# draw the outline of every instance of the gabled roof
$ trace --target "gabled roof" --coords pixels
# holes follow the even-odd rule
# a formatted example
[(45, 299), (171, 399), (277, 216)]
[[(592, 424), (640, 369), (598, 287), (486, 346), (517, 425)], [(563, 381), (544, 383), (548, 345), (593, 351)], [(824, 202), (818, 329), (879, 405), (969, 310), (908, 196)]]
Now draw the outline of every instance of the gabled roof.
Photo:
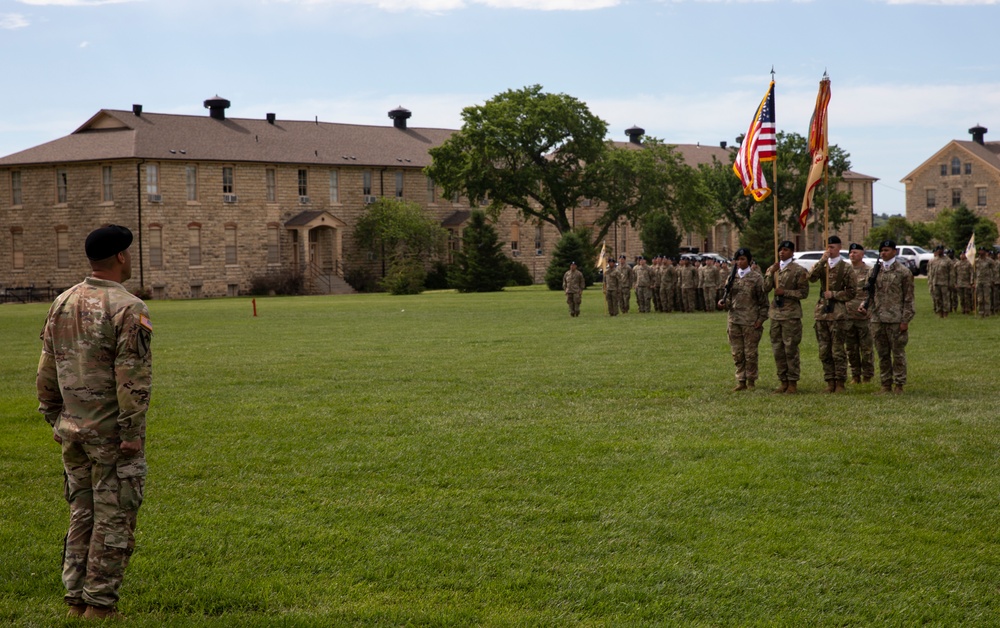
[[(674, 152), (681, 156), (686, 164), (695, 168), (701, 164), (711, 165), (713, 156), (723, 163), (731, 161), (729, 149), (718, 146), (695, 144), (676, 144), (665, 142), (663, 143), (672, 148)], [(630, 141), (624, 142), (614, 141), (615, 147), (633, 150), (641, 149), (643, 146)]]
[(969, 140), (952, 140), (899, 181), (904, 183), (915, 176), (917, 172), (925, 168), (932, 162), (937, 162), (942, 154), (947, 152), (953, 147), (957, 147), (978, 158), (987, 165), (1000, 172), (1000, 142), (996, 141), (986, 142), (982, 144)]
[(424, 167), (432, 163), (428, 150), (442, 143), (455, 132), (445, 129), (419, 128), (399, 129), (392, 125), (376, 126), (304, 121), (276, 121), (273, 125), (264, 119), (227, 118), (221, 120), (203, 116), (144, 113), (137, 115), (130, 111), (102, 110), (70, 135), (2, 158), (0, 166), (128, 159), (308, 164), (369, 166), (376, 167)]

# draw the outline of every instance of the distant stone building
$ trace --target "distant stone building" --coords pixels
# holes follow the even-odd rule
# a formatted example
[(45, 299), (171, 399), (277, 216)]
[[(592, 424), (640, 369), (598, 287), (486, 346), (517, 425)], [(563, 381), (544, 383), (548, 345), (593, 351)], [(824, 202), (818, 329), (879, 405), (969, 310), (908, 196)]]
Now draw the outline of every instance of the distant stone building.
[(963, 204), (978, 216), (990, 218), (1000, 225), (1000, 141), (984, 142), (987, 129), (978, 125), (968, 130), (973, 140), (952, 140), (901, 180), (906, 190), (906, 216), (909, 221), (923, 222), (934, 221), (941, 209), (956, 208)]

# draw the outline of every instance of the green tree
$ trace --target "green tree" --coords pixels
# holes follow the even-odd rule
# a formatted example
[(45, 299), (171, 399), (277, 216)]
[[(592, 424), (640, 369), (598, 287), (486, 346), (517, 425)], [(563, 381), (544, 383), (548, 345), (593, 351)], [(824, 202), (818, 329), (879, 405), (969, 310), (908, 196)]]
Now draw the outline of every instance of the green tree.
[(904, 216), (893, 215), (881, 226), (872, 228), (864, 242), (867, 248), (877, 248), (880, 242), (887, 240), (894, 240), (897, 244), (908, 243), (923, 246), (928, 245), (933, 237), (931, 227), (922, 223), (909, 223)]
[(963, 251), (972, 235), (976, 230), (977, 225), (979, 218), (963, 204), (951, 212), (951, 231), (948, 241), (949, 245), (957, 251)]
[(553, 252), (550, 263), (546, 271), (545, 278), (546, 285), (552, 290), (562, 290), (562, 277), (569, 268), (570, 263), (575, 261), (585, 280), (587, 286), (593, 285), (597, 278), (597, 271), (596, 266), (597, 254), (591, 243), (590, 231), (582, 227), (563, 234), (557, 243)]
[[(434, 257), (442, 254), (447, 240), (447, 232), (434, 220), (424, 215), (420, 205), (391, 198), (380, 198), (359, 217), (355, 228), (354, 237), (360, 247), (378, 255), (382, 260), (382, 277), (387, 277), (387, 266), (414, 260), (421, 266), (426, 266)], [(412, 263), (400, 264), (400, 269), (412, 269)]]
[[(763, 164), (765, 178), (777, 197), (779, 222), (796, 231), (800, 229), (798, 221), (805, 192), (809, 168), (811, 163), (807, 138), (795, 133), (778, 132), (777, 137), (777, 182), (774, 181), (773, 170), (770, 163)], [(714, 159), (712, 164), (702, 164), (699, 168), (706, 185), (712, 192), (717, 218), (724, 218), (742, 232), (753, 216), (761, 212), (768, 212), (773, 226), (774, 202), (771, 196), (759, 204), (750, 196), (744, 196), (742, 184), (732, 168), (738, 149), (737, 145), (731, 149), (731, 159), (724, 163)], [(853, 200), (848, 192), (836, 189), (844, 172), (850, 169), (850, 155), (837, 145), (829, 145), (828, 183), (821, 182), (814, 193), (814, 206), (820, 214), (812, 218), (822, 227), (824, 220), (823, 212), (828, 200), (830, 228), (835, 229), (849, 221), (855, 212)], [(773, 230), (770, 246), (773, 250)]]
[(749, 249), (761, 269), (765, 269), (774, 262), (774, 223), (772, 211), (759, 210), (753, 213), (745, 224), (745, 228), (740, 233), (740, 246)]
[(500, 242), (496, 231), (492, 225), (488, 223), (485, 213), (480, 210), (473, 210), (469, 223), (463, 231), (461, 250), (455, 253), (455, 262), (449, 270), (449, 285), (461, 292), (490, 292), (503, 290), (507, 280), (506, 265), (506, 257), (502, 251), (503, 246)]
[(664, 213), (656, 212), (646, 216), (642, 222), (640, 237), (643, 244), (644, 255), (648, 258), (663, 254), (675, 258), (680, 252), (680, 244), (682, 237), (671, 218)]

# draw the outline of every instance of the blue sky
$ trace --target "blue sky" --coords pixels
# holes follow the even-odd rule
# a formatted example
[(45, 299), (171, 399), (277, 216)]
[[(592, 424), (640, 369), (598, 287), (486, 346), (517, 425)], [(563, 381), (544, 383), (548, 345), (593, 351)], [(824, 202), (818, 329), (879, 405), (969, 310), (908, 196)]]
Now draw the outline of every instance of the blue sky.
[(985, 139), (1000, 139), (1000, 59), (994, 41), (1000, 18), (1000, 0), (113, 0), (0, 0), (0, 53), (5, 62), (0, 122), (0, 155), (6, 155), (70, 133), (101, 108), (126, 109), (139, 102), (150, 112), (206, 115), (201, 102), (217, 94), (232, 101), (231, 117), (259, 117), (274, 111), (280, 118), (388, 125), (387, 111), (401, 105), (412, 111), (411, 126), (460, 128), (462, 109), (508, 89), (534, 84), (579, 98), (609, 124), (610, 139), (625, 140), (624, 129), (636, 124), (665, 142), (717, 144), (743, 134), (775, 68), (778, 130), (806, 134), (819, 80), (826, 70), (831, 78), (830, 141), (849, 152), (854, 170), (880, 179), (875, 188), (875, 211), (902, 214), (906, 206), (900, 179), (952, 139), (969, 139), (968, 129), (978, 123), (994, 130)]

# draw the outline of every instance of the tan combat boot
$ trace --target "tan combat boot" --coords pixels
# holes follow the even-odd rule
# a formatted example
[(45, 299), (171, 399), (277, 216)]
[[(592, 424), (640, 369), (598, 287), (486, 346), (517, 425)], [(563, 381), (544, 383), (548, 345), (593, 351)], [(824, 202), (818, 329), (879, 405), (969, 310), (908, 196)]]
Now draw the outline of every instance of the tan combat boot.
[(787, 383), (787, 387), (784, 394), (797, 394), (797, 381), (790, 381)]
[(789, 386), (789, 382), (785, 380), (782, 380), (778, 388), (773, 391), (774, 394), (782, 394), (787, 392)]
[(80, 618), (84, 616), (87, 608), (87, 604), (70, 604), (67, 614), (67, 618)]
[(123, 619), (123, 616), (119, 614), (114, 607), (105, 607), (87, 606), (86, 610), (83, 615), (83, 618), (88, 619), (98, 619), (102, 620), (107, 619)]
[(903, 394), (903, 386), (898, 384), (893, 388), (893, 393), (899, 395), (899, 394)]
[(745, 381), (740, 381), (737, 386), (733, 388), (733, 392), (735, 392), (747, 390), (747, 386)]
[(836, 392), (836, 380), (827, 380), (827, 386), (823, 392), (826, 393), (832, 393)]
[(835, 388), (834, 392), (837, 393), (844, 392), (846, 391), (845, 382), (840, 380), (836, 380)]
[(748, 391), (749, 390), (755, 390), (755, 380), (752, 379), (748, 379), (746, 383)]
[(891, 385), (882, 385), (879, 391), (876, 392), (876, 394), (883, 395), (892, 393), (892, 389)]

